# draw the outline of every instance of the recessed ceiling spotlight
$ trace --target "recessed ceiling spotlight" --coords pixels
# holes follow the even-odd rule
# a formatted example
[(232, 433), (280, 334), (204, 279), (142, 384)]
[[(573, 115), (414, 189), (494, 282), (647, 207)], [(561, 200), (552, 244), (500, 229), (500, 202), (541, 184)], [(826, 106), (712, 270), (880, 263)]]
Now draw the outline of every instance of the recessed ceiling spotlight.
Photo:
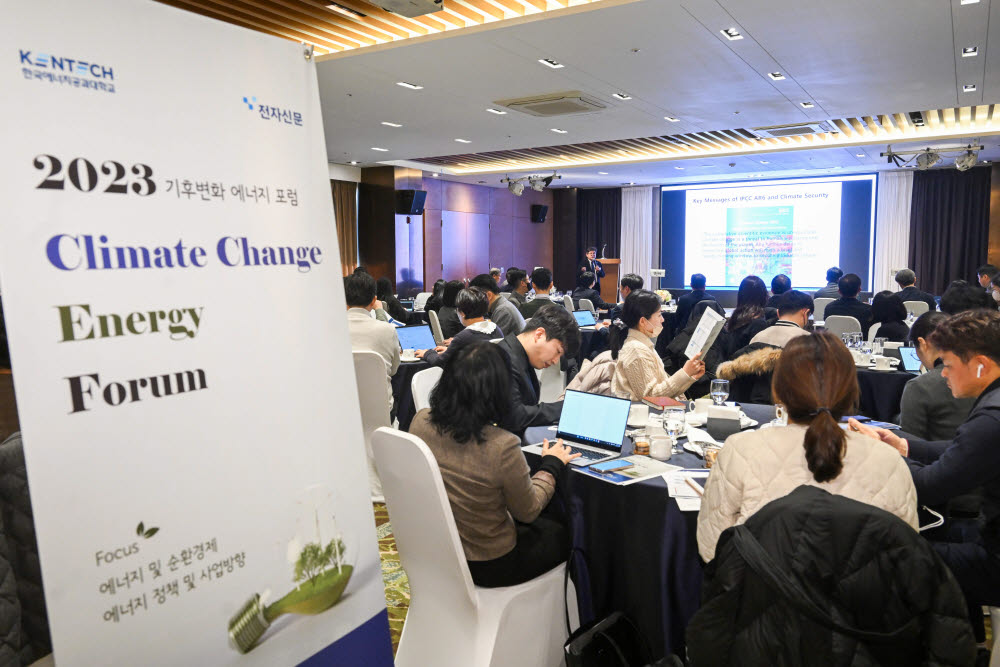
[(397, 123), (385, 121), (384, 121), (380, 123), (385, 126), (393, 127), (394, 128), (398, 128), (402, 127), (402, 125)]
[(357, 165), (358, 163), (357, 161), (353, 160), (348, 164), (353, 165)]
[(761, 159), (760, 164), (769, 164), (769, 161), (767, 160), (762, 160)]
[(803, 101), (805, 102), (800, 102), (800, 106), (806, 109), (813, 108), (815, 104), (809, 101)]
[(670, 122), (679, 122), (679, 118), (671, 116), (664, 116), (664, 119)]
[(542, 58), (538, 60), (538, 62), (548, 67), (555, 69), (563, 68), (564, 65), (553, 59)]
[(961, 0), (960, 4), (962, 5), (973, 4), (977, 4), (981, 1), (979, 0)]
[(436, 177), (435, 178), (439, 177), (439, 174), (437, 173), (432, 173), (432, 177)]
[(633, 99), (632, 98), (632, 97), (626, 93), (614, 93), (612, 96), (617, 99), (625, 101)]
[(978, 47), (972, 46), (974, 47), (964, 47), (962, 51), (962, 57), (974, 57), (978, 55)]
[(600, 175), (608, 175), (608, 172), (598, 171), (600, 172), (596, 172)]
[(784, 80), (786, 77), (780, 72), (771, 72), (767, 74), (771, 79), (777, 81)]
[(556, 128), (551, 128), (551, 131), (556, 133), (563, 134), (567, 133), (568, 131), (562, 129)]
[(456, 138), (455, 141), (460, 143), (467, 144), (471, 143), (471, 140), (469, 140), (461, 138)]
[(487, 108), (486, 110), (491, 113), (498, 115), (505, 115), (508, 113), (505, 111), (493, 108)]
[(390, 150), (388, 149), (387, 149), (379, 147), (371, 147), (371, 150), (382, 152), (387, 152)]
[(858, 153), (854, 155), (859, 158), (863, 158), (867, 156), (863, 153)]
[(963, 86), (963, 92), (974, 92), (977, 90), (977, 86), (974, 84), (966, 84), (964, 85)]
[(423, 89), (423, 86), (418, 85), (404, 81), (400, 81), (395, 84), (403, 87), (414, 90), (418, 90)]
[(736, 28), (733, 27), (725, 29), (719, 30), (728, 40), (733, 41), (743, 39), (742, 35)]
[(636, 184), (633, 182), (629, 182), (627, 183), (623, 183), (620, 185), (627, 186), (631, 186)]
[(673, 167), (677, 170), (684, 170), (685, 168), (686, 167), (677, 166)]

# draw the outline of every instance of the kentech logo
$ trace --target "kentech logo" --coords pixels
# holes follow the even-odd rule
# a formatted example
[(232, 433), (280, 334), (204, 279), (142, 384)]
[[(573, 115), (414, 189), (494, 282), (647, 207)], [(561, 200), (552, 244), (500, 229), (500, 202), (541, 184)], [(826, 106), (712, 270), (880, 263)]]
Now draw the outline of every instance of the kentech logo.
[(40, 80), (115, 93), (114, 71), (111, 66), (86, 60), (47, 53), (35, 52), (31, 50), (19, 49), (19, 64), (26, 79)]

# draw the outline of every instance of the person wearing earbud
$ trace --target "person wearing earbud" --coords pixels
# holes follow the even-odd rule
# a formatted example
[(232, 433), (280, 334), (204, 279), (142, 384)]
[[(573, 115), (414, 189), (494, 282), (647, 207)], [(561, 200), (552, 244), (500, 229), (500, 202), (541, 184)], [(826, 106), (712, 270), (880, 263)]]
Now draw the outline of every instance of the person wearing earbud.
[(940, 324), (930, 335), (930, 342), (940, 353), (943, 364), (942, 374), (955, 398), (974, 398), (973, 407), (952, 440), (932, 442), (904, 438), (887, 430), (867, 427), (851, 419), (849, 427), (891, 445), (906, 458), (921, 505), (938, 506), (981, 486), (984, 500), (978, 519), (948, 519), (942, 527), (925, 533), (957, 579), (970, 606), (970, 617), (979, 642), (984, 641), (981, 605), (1000, 606), (1000, 312), (980, 309), (958, 313)]

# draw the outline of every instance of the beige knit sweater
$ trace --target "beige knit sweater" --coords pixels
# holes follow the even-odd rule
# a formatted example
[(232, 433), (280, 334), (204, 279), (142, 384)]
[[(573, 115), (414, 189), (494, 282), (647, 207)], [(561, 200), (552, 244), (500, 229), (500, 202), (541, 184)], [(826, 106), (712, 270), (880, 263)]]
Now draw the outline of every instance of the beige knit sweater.
[(635, 329), (630, 329), (627, 338), (620, 351), (611, 384), (612, 392), (617, 396), (637, 401), (642, 400), (644, 396), (669, 397), (678, 397), (695, 381), (682, 369), (669, 377), (664, 368), (663, 362), (656, 353), (653, 342), (649, 337)]

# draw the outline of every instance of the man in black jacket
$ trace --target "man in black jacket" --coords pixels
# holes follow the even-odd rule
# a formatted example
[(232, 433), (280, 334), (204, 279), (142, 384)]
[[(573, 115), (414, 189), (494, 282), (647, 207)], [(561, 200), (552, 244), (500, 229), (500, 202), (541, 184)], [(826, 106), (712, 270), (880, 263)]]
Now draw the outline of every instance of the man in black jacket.
[(824, 317), (828, 317), (832, 315), (837, 315), (854, 317), (860, 323), (862, 333), (866, 335), (872, 323), (872, 315), (870, 306), (858, 300), (858, 295), (861, 288), (861, 279), (857, 274), (849, 273), (840, 278), (838, 287), (841, 297), (826, 306)]
[(562, 356), (575, 357), (580, 344), (580, 332), (574, 316), (564, 308), (554, 306), (540, 309), (526, 324), (522, 333), (508, 336), (499, 344), (509, 355), (510, 361), (512, 409), (500, 426), (522, 437), (526, 427), (552, 424), (558, 422), (563, 402), (540, 403), (540, 384), (534, 369), (543, 369), (559, 362)]
[(587, 272), (593, 273), (595, 277), (596, 288), (599, 293), (600, 290), (600, 279), (606, 276), (601, 262), (596, 259), (597, 250), (596, 247), (589, 247), (584, 258), (578, 266), (578, 275)]
[(577, 285), (572, 294), (573, 303), (576, 309), (581, 309), (580, 302), (581, 298), (590, 300), (594, 307), (599, 310), (609, 310), (612, 305), (603, 301), (598, 290), (595, 289), (596, 281), (595, 275), (589, 272), (584, 272), (577, 277)]
[(897, 295), (904, 301), (922, 301), (928, 304), (929, 311), (934, 311), (938, 308), (934, 296), (917, 289), (915, 285), (916, 277), (914, 272), (911, 269), (905, 268), (897, 272), (894, 279), (901, 288)]
[[(975, 398), (972, 410), (951, 441), (935, 442), (904, 439), (885, 429), (871, 429), (851, 420), (852, 428), (890, 444), (907, 457), (920, 503), (927, 505), (943, 505), (952, 498), (982, 487), (983, 499), (980, 520), (951, 519), (936, 535), (928, 533), (928, 537), (944, 540), (935, 544), (935, 548), (951, 569), (962, 588), (971, 610), (981, 605), (1000, 605), (1000, 447), (996, 441), (1000, 430), (1000, 312), (975, 310), (960, 313), (943, 322), (930, 336), (930, 343), (940, 351), (944, 366), (942, 373), (956, 398)], [(982, 631), (982, 616), (979, 612), (978, 617), (977, 633)]]
[(715, 300), (715, 297), (705, 291), (707, 282), (706, 277), (702, 274), (692, 274), (690, 282), (692, 291), (682, 296), (678, 299), (678, 306), (675, 317), (675, 330), (681, 331), (686, 325), (692, 309), (694, 305), (703, 300)]

